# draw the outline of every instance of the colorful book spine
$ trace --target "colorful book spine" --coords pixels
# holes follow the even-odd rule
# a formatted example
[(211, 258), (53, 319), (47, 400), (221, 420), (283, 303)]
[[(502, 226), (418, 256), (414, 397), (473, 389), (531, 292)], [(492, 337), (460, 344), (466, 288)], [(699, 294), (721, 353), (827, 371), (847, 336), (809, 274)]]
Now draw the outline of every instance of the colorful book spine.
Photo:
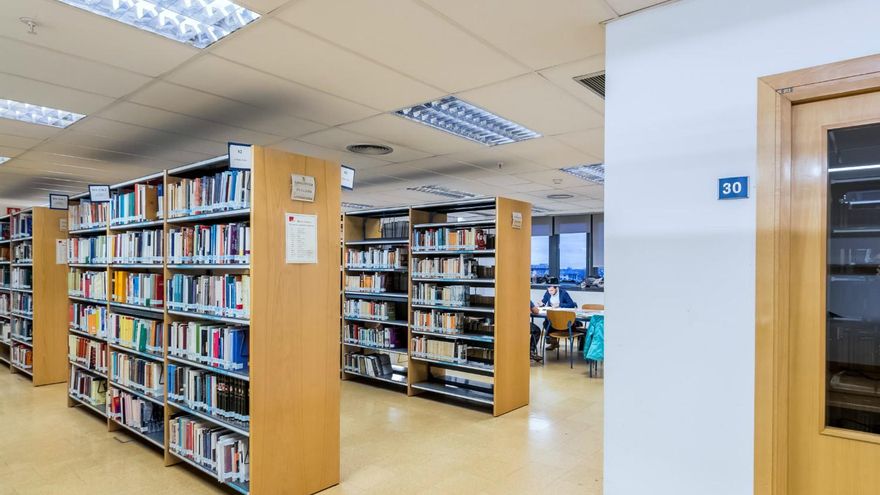
[(458, 279), (471, 279), (477, 277), (477, 271), (478, 261), (472, 256), (460, 255), (456, 257), (428, 258), (422, 258), (415, 261), (412, 276), (415, 278), (440, 278), (453, 280)]
[(406, 248), (383, 249), (371, 247), (363, 250), (350, 248), (346, 250), (344, 263), (346, 267), (351, 268), (380, 269), (406, 269), (408, 257), (408, 252)]
[(12, 304), (11, 313), (28, 316), (33, 316), (33, 295), (28, 293), (13, 292), (12, 297)]
[(167, 193), (169, 205), (169, 217), (178, 217), (222, 211), (249, 208), (251, 199), (251, 172), (247, 170), (227, 170), (216, 174), (193, 179), (182, 179), (177, 183), (169, 183)]
[(250, 248), (251, 238), (250, 227), (245, 223), (232, 223), (228, 224), (202, 225), (173, 228), (169, 229), (169, 263), (176, 264), (247, 264), (250, 260)]
[(72, 329), (87, 333), (95, 337), (104, 338), (107, 336), (107, 327), (106, 322), (108, 313), (106, 307), (76, 302), (71, 302), (69, 306), (69, 325)]
[(462, 327), (465, 320), (464, 314), (460, 313), (436, 310), (425, 310), (415, 309), (413, 312), (413, 330), (442, 333), (452, 335), (463, 333)]
[(381, 321), (396, 320), (396, 311), (394, 303), (390, 302), (370, 301), (355, 299), (348, 299), (344, 301), (344, 315), (348, 318), (357, 318)]
[(148, 184), (134, 184), (131, 191), (118, 193), (112, 197), (110, 203), (111, 225), (120, 225), (151, 221), (159, 218), (159, 199), (161, 187)]
[(18, 340), (30, 342), (33, 338), (33, 329), (31, 320), (21, 319), (13, 319), (11, 323), (11, 336)]
[(111, 280), (111, 289), (112, 301), (121, 303), (154, 308), (162, 307), (164, 299), (164, 282), (162, 274), (121, 271), (115, 271)]
[(219, 481), (224, 482), (230, 481), (244, 483), (249, 481), (249, 444), (247, 438), (216, 425), (190, 415), (181, 415), (171, 419), (169, 423), (169, 450), (175, 454), (190, 460), (214, 473)]
[(98, 377), (83, 371), (75, 367), (70, 367), (69, 394), (79, 400), (90, 404), (94, 406), (102, 406), (106, 404), (107, 398), (107, 379), (102, 377)]
[(11, 360), (14, 366), (29, 370), (33, 368), (33, 354), (31, 348), (26, 346), (13, 343), (11, 347)]
[(30, 289), (32, 286), (32, 269), (29, 267), (12, 267), (11, 274), (11, 285), (13, 288)]
[(110, 339), (111, 343), (115, 344), (145, 353), (162, 354), (163, 350), (163, 322), (113, 313), (110, 313), (109, 318)]
[(346, 324), (343, 333), (343, 338), (345, 343), (355, 344), (383, 349), (393, 349), (405, 347), (405, 328), (379, 327), (369, 327), (357, 324)]
[(32, 230), (33, 226), (32, 215), (31, 213), (21, 213), (12, 217), (11, 226), (12, 224), (12, 239), (18, 239), (30, 237), (32, 236)]
[(233, 318), (248, 318), (250, 314), (250, 276), (229, 274), (223, 275), (202, 275), (198, 276), (179, 274), (175, 274), (170, 281), (168, 292), (168, 308), (174, 310), (200, 313)]
[(111, 235), (109, 241), (109, 255), (111, 263), (124, 264), (161, 264), (163, 260), (163, 230), (148, 230), (125, 232)]
[(484, 250), (494, 248), (494, 232), (489, 229), (477, 227), (462, 228), (450, 227), (442, 228), (425, 228), (415, 229), (413, 233), (413, 250), (425, 251), (440, 250)]
[(206, 413), (247, 429), (249, 423), (249, 382), (239, 379), (215, 374), (210, 371), (168, 363), (168, 373), (167, 390), (169, 399), (183, 404), (192, 409)]
[(93, 203), (87, 200), (82, 200), (77, 204), (73, 204), (69, 206), (68, 213), (68, 228), (72, 231), (104, 227), (107, 225), (109, 215), (108, 210), (107, 203)]
[(345, 291), (357, 292), (378, 293), (385, 292), (388, 284), (388, 278), (385, 274), (378, 273), (374, 274), (345, 275)]
[(461, 285), (440, 285), (428, 283), (419, 283), (413, 285), (413, 303), (417, 304), (462, 307), (469, 305), (470, 287)]
[(33, 259), (33, 247), (31, 242), (23, 242), (13, 246), (13, 263), (32, 263)]
[(103, 373), (107, 373), (107, 343), (92, 339), (71, 334), (68, 336), (69, 342), (69, 360), (91, 370)]
[(111, 385), (108, 394), (108, 415), (116, 421), (144, 434), (162, 432), (164, 428), (164, 407), (120, 389), (115, 388)]
[(108, 247), (107, 236), (103, 235), (99, 236), (75, 238), (69, 239), (68, 244), (68, 263), (73, 264), (107, 264), (108, 260)]
[(118, 384), (141, 392), (159, 400), (163, 398), (163, 364), (143, 359), (122, 352), (110, 351), (110, 367), (111, 381)]
[(246, 369), (248, 365), (248, 331), (246, 327), (236, 327), (207, 324), (196, 322), (173, 322), (169, 330), (168, 351), (170, 355), (215, 367), (233, 371)]

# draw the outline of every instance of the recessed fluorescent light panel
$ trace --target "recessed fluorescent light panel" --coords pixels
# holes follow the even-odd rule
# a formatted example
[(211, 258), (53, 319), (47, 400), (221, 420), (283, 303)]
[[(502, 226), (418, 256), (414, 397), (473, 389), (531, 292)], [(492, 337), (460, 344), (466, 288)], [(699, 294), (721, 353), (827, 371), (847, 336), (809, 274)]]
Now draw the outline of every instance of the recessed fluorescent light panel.
[(23, 122), (50, 126), (60, 128), (65, 128), (86, 116), (84, 115), (75, 113), (6, 99), (0, 99), (0, 117)]
[(442, 186), (434, 185), (423, 185), (425, 186), (412, 187), (408, 187), (407, 190), (437, 195), (449, 198), (458, 199), (466, 199), (475, 198), (478, 196), (468, 192), (450, 189)]
[(584, 165), (560, 169), (562, 171), (586, 181), (600, 184), (604, 184), (605, 175), (604, 164), (598, 163), (599, 164)]
[(202, 49), (232, 33), (260, 17), (260, 15), (228, 0), (59, 0), (64, 3), (135, 27), (147, 31)]
[(2, 164), (10, 160), (12, 158), (8, 157), (0, 156), (0, 164)]
[(363, 209), (370, 208), (373, 206), (371, 205), (348, 202), (342, 202), (341, 205), (343, 209), (348, 210)]
[(394, 113), (400, 116), (464, 138), (490, 146), (505, 144), (541, 137), (541, 134), (452, 96), (448, 96), (441, 99), (402, 109)]

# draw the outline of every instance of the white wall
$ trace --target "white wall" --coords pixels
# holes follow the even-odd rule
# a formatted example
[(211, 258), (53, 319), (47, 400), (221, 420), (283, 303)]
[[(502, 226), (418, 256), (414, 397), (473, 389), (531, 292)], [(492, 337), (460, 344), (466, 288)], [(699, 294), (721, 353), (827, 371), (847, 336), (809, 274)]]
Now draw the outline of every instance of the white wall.
[(717, 202), (717, 177), (755, 174), (756, 138), (756, 77), (880, 52), (880, 1), (867, 0), (684, 0), (617, 21), (607, 25), (606, 182), (607, 352), (605, 387), (605, 494), (743, 495), (752, 492), (753, 454), (754, 307), (755, 198), (742, 201)]

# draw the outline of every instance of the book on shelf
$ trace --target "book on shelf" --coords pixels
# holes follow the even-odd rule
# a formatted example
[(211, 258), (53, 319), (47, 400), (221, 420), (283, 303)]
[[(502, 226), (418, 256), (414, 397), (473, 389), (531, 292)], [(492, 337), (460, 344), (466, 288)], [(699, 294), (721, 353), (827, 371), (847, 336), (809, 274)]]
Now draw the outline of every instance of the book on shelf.
[(413, 231), (413, 249), (422, 251), (439, 250), (482, 250), (495, 249), (495, 236), (493, 228), (471, 227), (443, 227), (441, 228), (418, 228)]
[(71, 268), (68, 272), (68, 295), (71, 296), (99, 300), (107, 300), (107, 275), (106, 271), (102, 271), (86, 270), (78, 268)]
[(208, 275), (196, 275), (174, 274), (169, 283), (167, 308), (173, 310), (193, 312), (233, 318), (248, 318), (250, 313), (250, 276), (242, 274)]
[(190, 460), (214, 473), (219, 481), (224, 482), (230, 481), (244, 483), (249, 482), (249, 443), (246, 437), (196, 417), (184, 414), (171, 418), (169, 425), (169, 450), (175, 454)]
[(461, 279), (465, 280), (477, 278), (490, 279), (494, 278), (494, 266), (481, 265), (478, 259), (471, 255), (459, 255), (455, 257), (420, 258), (414, 261), (412, 278), (434, 278), (454, 280)]
[(33, 328), (31, 320), (15, 318), (11, 322), (11, 336), (16, 339), (29, 342), (33, 339)]
[(395, 371), (392, 365), (390, 356), (387, 354), (366, 354), (362, 352), (350, 352), (343, 355), (343, 366), (344, 370), (352, 373), (374, 377), (390, 377)]
[(30, 267), (12, 267), (10, 280), (12, 288), (30, 289), (32, 286), (32, 276), (33, 272)]
[(169, 331), (168, 354), (174, 356), (214, 367), (232, 371), (241, 370), (248, 366), (248, 329), (244, 327), (236, 327), (192, 322), (172, 322)]
[(68, 240), (68, 264), (106, 264), (108, 261), (107, 253), (108, 245), (106, 235), (98, 235), (100, 236), (73, 238)]
[(381, 321), (396, 320), (396, 303), (388, 301), (371, 301), (360, 299), (346, 299), (343, 304), (345, 317), (350, 318), (360, 318)]
[(384, 349), (395, 349), (405, 347), (406, 335), (406, 329), (401, 327), (370, 327), (354, 323), (348, 323), (344, 326), (343, 335), (343, 339), (345, 343), (355, 344)]
[(380, 218), (380, 232), (382, 238), (409, 238), (409, 229), (410, 223), (408, 218), (391, 217), (393, 218)]
[(458, 364), (465, 364), (482, 367), (491, 368), (494, 360), (494, 349), (483, 345), (475, 345), (459, 341), (441, 340), (423, 336), (413, 336), (411, 344), (412, 357), (419, 357)]
[(161, 264), (163, 260), (163, 232), (160, 228), (155, 230), (147, 230), (124, 232), (112, 234), (109, 241), (109, 255), (111, 263), (128, 264)]
[(12, 322), (5, 320), (0, 320), (0, 341), (7, 343), (11, 340)]
[(31, 348), (26, 346), (13, 343), (11, 346), (11, 360), (14, 365), (24, 369), (32, 369), (33, 365), (33, 353)]
[(111, 280), (111, 294), (113, 302), (156, 308), (161, 308), (163, 304), (164, 290), (164, 282), (163, 275), (159, 273), (148, 273), (121, 271), (114, 271)]
[(110, 331), (110, 341), (115, 344), (141, 352), (159, 354), (163, 354), (163, 323), (159, 321), (114, 313), (110, 313), (108, 324)]
[(12, 297), (12, 306), (11, 311), (20, 315), (33, 316), (33, 298), (32, 294), (28, 293), (13, 292)]
[(162, 200), (162, 185), (140, 184), (135, 184), (130, 192), (119, 192), (112, 197), (110, 203), (110, 216), (112, 225), (118, 225), (151, 221), (161, 218), (160, 211)]
[(408, 252), (407, 248), (395, 248), (383, 249), (374, 247), (370, 247), (365, 249), (359, 249), (349, 248), (345, 251), (344, 262), (345, 266), (349, 268), (388, 269), (403, 269), (407, 268)]
[(184, 405), (191, 409), (203, 412), (237, 425), (241, 425), (247, 428), (250, 420), (249, 411), (249, 383), (241, 379), (215, 374), (207, 370), (169, 363), (167, 384), (168, 398)]
[(107, 343), (72, 334), (68, 335), (69, 343), (69, 360), (96, 372), (107, 373)]
[(174, 227), (169, 230), (169, 264), (247, 264), (250, 260), (250, 247), (251, 239), (250, 226), (246, 223), (230, 223), (228, 224), (202, 225)]
[(344, 291), (360, 292), (379, 293), (386, 292), (386, 287), (389, 283), (389, 278), (386, 274), (377, 273), (373, 274), (346, 275), (344, 279)]
[(107, 203), (93, 203), (88, 200), (80, 200), (79, 204), (70, 204), (68, 210), (68, 227), (70, 231), (82, 230), (102, 227), (106, 227), (109, 217)]
[(412, 300), (414, 304), (437, 305), (457, 307), (469, 306), (470, 287), (462, 285), (440, 285), (432, 283), (418, 283), (413, 285), (413, 289)]
[(11, 309), (11, 304), (10, 295), (8, 292), (0, 293), (0, 315), (8, 315)]
[(120, 385), (143, 393), (151, 397), (161, 400), (163, 393), (163, 367), (162, 363), (148, 360), (121, 352), (110, 350), (110, 377), (112, 381)]
[(111, 385), (108, 394), (108, 416), (116, 421), (144, 434), (164, 432), (164, 407), (123, 390), (116, 388)]
[(98, 377), (83, 371), (75, 367), (70, 367), (69, 390), (69, 394), (79, 400), (97, 407), (105, 405), (107, 396), (107, 379), (102, 377)]
[(11, 268), (7, 265), (0, 265), (0, 285), (5, 286), (10, 286), (11, 282)]
[(20, 243), (14, 245), (12, 249), (13, 255), (12, 263), (31, 263), (33, 259), (33, 248), (32, 243), (28, 241)]
[(0, 241), (9, 240), (11, 236), (11, 227), (9, 222), (0, 222)]
[(208, 175), (193, 179), (185, 178), (176, 183), (168, 183), (169, 217), (178, 217), (209, 213), (220, 211), (242, 209), (250, 207), (251, 181), (251, 170), (226, 170), (212, 175)]
[(12, 228), (12, 239), (31, 237), (32, 235), (33, 221), (32, 213), (28, 212), (13, 215), (11, 222)]
[(92, 304), (76, 302), (71, 302), (69, 306), (69, 322), (70, 328), (86, 333), (99, 338), (106, 338), (107, 334), (107, 328), (106, 323), (108, 311), (105, 306), (99, 306)]

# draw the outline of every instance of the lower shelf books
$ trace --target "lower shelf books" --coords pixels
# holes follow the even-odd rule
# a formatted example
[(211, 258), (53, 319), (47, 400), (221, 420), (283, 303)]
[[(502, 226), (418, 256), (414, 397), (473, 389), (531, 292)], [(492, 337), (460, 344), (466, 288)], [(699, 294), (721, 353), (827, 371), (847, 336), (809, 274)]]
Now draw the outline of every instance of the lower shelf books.
[(248, 364), (248, 331), (246, 327), (235, 327), (195, 322), (173, 322), (170, 327), (168, 349), (170, 355), (211, 366), (233, 371), (245, 369)]
[(12, 324), (8, 321), (4, 321), (0, 320), (0, 342), (8, 343), (10, 341)]
[(167, 308), (175, 310), (195, 312), (233, 318), (249, 318), (250, 284), (250, 276), (230, 274), (220, 275), (202, 275), (198, 276), (174, 274), (169, 284)]
[(176, 264), (245, 264), (249, 262), (250, 252), (250, 227), (245, 223), (231, 223), (227, 224), (201, 225), (176, 227), (169, 230), (169, 263)]
[(68, 264), (107, 264), (107, 237), (103, 235), (93, 237), (71, 238), (68, 242)]
[(110, 376), (112, 381), (121, 385), (144, 393), (160, 400), (163, 396), (163, 364), (142, 359), (122, 352), (110, 351)]
[(31, 294), (25, 293), (14, 292), (12, 296), (12, 306), (11, 311), (15, 313), (26, 315), (33, 315), (33, 297)]
[(69, 360), (89, 369), (102, 373), (107, 373), (107, 364), (106, 357), (107, 343), (92, 339), (69, 334)]
[(11, 308), (11, 303), (9, 293), (2, 293), (0, 296), (0, 315), (5, 315), (9, 313)]
[(106, 327), (107, 310), (106, 307), (89, 304), (75, 302), (71, 302), (69, 309), (69, 324), (70, 328), (81, 331), (100, 338), (105, 338), (107, 334)]
[(177, 455), (191, 460), (215, 473), (219, 481), (223, 482), (230, 481), (244, 483), (249, 482), (249, 445), (248, 438), (189, 415), (183, 415), (172, 418), (169, 423), (169, 450)]
[(434, 339), (426, 337), (413, 337), (411, 346), (412, 356), (463, 364), (472, 364), (480, 366), (491, 366), (494, 359), (494, 352), (492, 348), (455, 341)]
[(11, 347), (11, 360), (14, 365), (24, 369), (31, 369), (33, 356), (32, 351), (29, 347), (21, 345), (13, 344)]
[(14, 288), (30, 289), (32, 286), (32, 271), (30, 267), (13, 267), (11, 274), (11, 286)]
[(249, 424), (249, 385), (246, 381), (230, 377), (217, 375), (205, 370), (172, 364), (168, 363), (168, 399), (185, 405), (189, 408), (207, 413), (235, 425), (240, 425), (246, 429)]
[(359, 352), (355, 353), (346, 353), (344, 356), (344, 370), (358, 374), (376, 377), (390, 377), (394, 372), (391, 361), (390, 356), (386, 354), (366, 354)]
[(74, 268), (69, 270), (68, 275), (68, 293), (70, 296), (101, 300), (107, 300), (107, 275), (105, 271), (91, 271)]
[(369, 301), (361, 299), (348, 299), (344, 301), (344, 313), (346, 317), (379, 320), (379, 321), (392, 320), (396, 320), (396, 310), (394, 302), (387, 302)]
[(163, 432), (164, 418), (164, 411), (163, 407), (122, 390), (115, 388), (111, 385), (108, 395), (108, 416), (117, 421), (143, 434)]
[(163, 260), (162, 250), (163, 242), (163, 231), (159, 229), (117, 233), (110, 236), (109, 241), (109, 250), (106, 251), (112, 263), (131, 264), (144, 263), (149, 264), (156, 263), (161, 264)]
[(33, 332), (32, 323), (30, 320), (18, 318), (14, 318), (11, 323), (11, 334), (13, 338), (25, 341), (31, 341), (33, 337)]
[(94, 406), (102, 406), (106, 403), (107, 393), (107, 380), (87, 373), (75, 367), (70, 368), (69, 394), (77, 399), (88, 403)]
[(344, 342), (348, 343), (361, 345), (385, 349), (392, 349), (405, 347), (405, 328), (377, 327), (369, 327), (357, 324), (346, 324), (344, 329), (343, 336)]
[(439, 285), (427, 283), (418, 283), (413, 286), (413, 303), (418, 304), (442, 305), (455, 307), (468, 305), (470, 288), (462, 285)]
[(163, 354), (163, 323), (155, 320), (110, 313), (108, 320), (108, 326), (110, 330), (109, 338), (112, 343), (146, 353)]
[(112, 284), (111, 289), (112, 301), (134, 305), (150, 307), (162, 307), (164, 296), (163, 276), (161, 274), (120, 271), (115, 271), (111, 280)]

